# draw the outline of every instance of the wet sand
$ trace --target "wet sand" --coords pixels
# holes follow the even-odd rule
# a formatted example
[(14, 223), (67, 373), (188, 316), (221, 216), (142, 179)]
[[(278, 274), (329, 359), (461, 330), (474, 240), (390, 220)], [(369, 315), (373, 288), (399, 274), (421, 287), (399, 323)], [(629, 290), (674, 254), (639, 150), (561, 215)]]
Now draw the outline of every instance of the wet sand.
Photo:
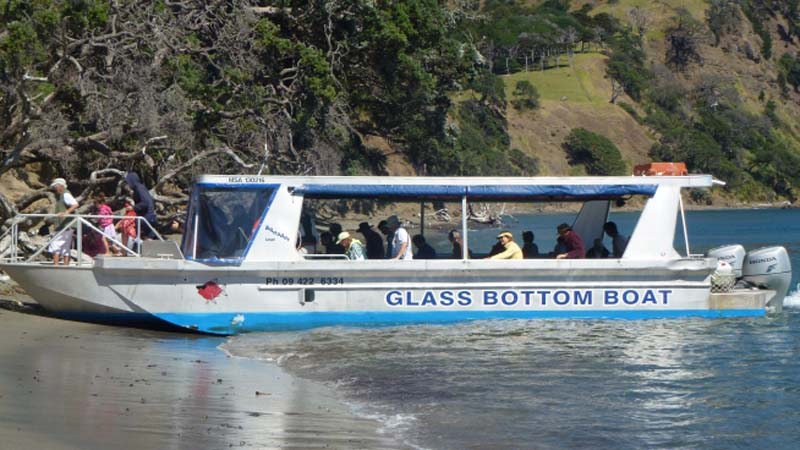
[(225, 339), (219, 338), (79, 323), (32, 314), (8, 301), (0, 301), (0, 441), (3, 449), (160, 449), (287, 448), (405, 448), (382, 433), (378, 422), (357, 417), (326, 387), (289, 376), (277, 366), (267, 362), (229, 357), (217, 348)]

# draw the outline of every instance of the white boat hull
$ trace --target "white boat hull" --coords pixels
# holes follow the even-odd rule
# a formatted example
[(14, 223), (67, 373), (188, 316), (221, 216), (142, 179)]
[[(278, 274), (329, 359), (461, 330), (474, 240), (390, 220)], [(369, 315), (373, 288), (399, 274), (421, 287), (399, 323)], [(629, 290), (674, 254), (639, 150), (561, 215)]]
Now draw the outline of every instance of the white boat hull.
[(763, 303), (740, 307), (711, 304), (708, 278), (712, 264), (706, 259), (681, 259), (668, 262), (597, 260), (450, 261), (446, 260), (398, 262), (310, 261), (264, 263), (231, 267), (211, 266), (189, 261), (136, 258), (99, 258), (93, 268), (39, 266), (6, 264), (3, 268), (46, 308), (62, 316), (120, 319), (127, 314), (132, 321), (156, 318), (189, 329), (216, 334), (233, 334), (245, 331), (298, 329), (329, 325), (384, 325), (405, 323), (442, 322), (496, 318), (650, 318), (690, 316), (748, 316), (764, 314)]

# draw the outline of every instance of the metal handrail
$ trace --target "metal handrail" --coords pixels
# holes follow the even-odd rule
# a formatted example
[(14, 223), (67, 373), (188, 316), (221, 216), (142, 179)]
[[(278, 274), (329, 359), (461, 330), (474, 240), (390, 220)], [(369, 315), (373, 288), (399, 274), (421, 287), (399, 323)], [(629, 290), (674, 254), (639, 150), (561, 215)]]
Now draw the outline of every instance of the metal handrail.
[(76, 229), (77, 265), (82, 265), (83, 259), (83, 226), (87, 226), (93, 232), (97, 233), (120, 247), (128, 254), (132, 256), (141, 257), (141, 247), (136, 251), (129, 248), (117, 239), (106, 236), (104, 232), (98, 228), (87, 219), (100, 219), (105, 218), (136, 221), (136, 227), (137, 233), (136, 242), (141, 242), (142, 222), (151, 230), (158, 240), (165, 240), (143, 216), (106, 215), (95, 215), (67, 214), (61, 215), (53, 213), (32, 213), (28, 214), (16, 214), (10, 228), (0, 237), (1, 241), (10, 231), (11, 235), (11, 250), (9, 259), (13, 262), (17, 262), (20, 258), (18, 250), (19, 224), (22, 218), (36, 218), (45, 219), (49, 218), (72, 219), (49, 239), (44, 245), (23, 261), (28, 263), (45, 251), (56, 238), (61, 231), (74, 227)]

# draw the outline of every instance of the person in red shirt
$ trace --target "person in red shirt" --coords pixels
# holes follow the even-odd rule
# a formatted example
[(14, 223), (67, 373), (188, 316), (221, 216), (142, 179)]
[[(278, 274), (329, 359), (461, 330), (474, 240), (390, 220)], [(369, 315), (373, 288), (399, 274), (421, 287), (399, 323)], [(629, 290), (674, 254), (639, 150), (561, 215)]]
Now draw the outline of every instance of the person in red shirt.
[(561, 253), (556, 256), (557, 259), (584, 259), (586, 252), (582, 238), (574, 231), (571, 228), (568, 224), (564, 223), (558, 225), (557, 229), (559, 236), (563, 237), (567, 249), (567, 253)]

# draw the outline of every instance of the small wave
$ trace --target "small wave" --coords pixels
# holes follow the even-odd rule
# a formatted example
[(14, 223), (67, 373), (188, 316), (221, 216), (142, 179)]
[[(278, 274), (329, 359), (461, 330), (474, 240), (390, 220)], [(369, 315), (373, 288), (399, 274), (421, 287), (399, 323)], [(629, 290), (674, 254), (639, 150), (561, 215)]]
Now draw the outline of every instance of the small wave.
[(404, 444), (416, 450), (430, 450), (426, 447), (423, 447), (405, 438), (415, 427), (418, 419), (415, 415), (402, 413), (392, 414), (385, 414), (367, 411), (367, 405), (353, 402), (348, 402), (352, 411), (359, 417), (377, 422), (381, 424), (378, 433), (392, 436), (401, 439)]
[(791, 294), (784, 298), (784, 307), (789, 308), (796, 309), (800, 309), (800, 293), (795, 292)]
[(784, 307), (789, 308), (796, 309), (800, 309), (800, 283), (798, 283), (793, 291), (790, 291), (784, 299), (783, 303)]

